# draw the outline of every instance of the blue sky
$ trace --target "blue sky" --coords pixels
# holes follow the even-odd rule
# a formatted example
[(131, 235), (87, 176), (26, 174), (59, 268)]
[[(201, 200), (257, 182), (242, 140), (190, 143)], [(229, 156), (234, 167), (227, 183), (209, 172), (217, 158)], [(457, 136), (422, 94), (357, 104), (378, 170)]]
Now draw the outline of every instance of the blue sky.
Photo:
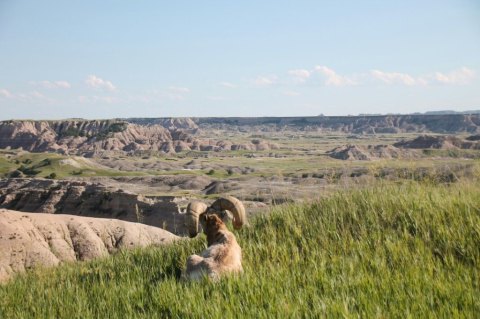
[(0, 0), (0, 119), (22, 118), (49, 119), (72, 117), (94, 118), (188, 116), (252, 116), (341, 115), (364, 113), (405, 113), (447, 109), (460, 110), (480, 109), (480, 3), (474, 0), (438, 1), (305, 1), (219, 1), (108, 1), (48, 1)]

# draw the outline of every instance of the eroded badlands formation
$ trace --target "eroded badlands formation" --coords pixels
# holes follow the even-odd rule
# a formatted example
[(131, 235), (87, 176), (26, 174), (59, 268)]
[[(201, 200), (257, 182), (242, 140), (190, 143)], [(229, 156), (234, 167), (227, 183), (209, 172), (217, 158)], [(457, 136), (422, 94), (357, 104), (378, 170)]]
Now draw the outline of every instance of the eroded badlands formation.
[(60, 215), (36, 213), (29, 213), (0, 209), (0, 282), (6, 281), (16, 273), (37, 267), (45, 267), (54, 266), (66, 262), (83, 261), (106, 256), (119, 250), (152, 245), (161, 245), (170, 243), (181, 238), (162, 229), (137, 223), (126, 222), (114, 219), (93, 218), (67, 215)]

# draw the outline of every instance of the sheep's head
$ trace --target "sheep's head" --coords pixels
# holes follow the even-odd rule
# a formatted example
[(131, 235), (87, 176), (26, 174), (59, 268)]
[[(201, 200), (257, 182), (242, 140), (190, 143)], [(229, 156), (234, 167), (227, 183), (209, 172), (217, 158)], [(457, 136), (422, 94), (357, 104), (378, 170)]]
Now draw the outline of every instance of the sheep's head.
[[(208, 214), (215, 214), (225, 223), (229, 218), (227, 211), (233, 215), (233, 220), (232, 222), (235, 229), (240, 229), (246, 222), (246, 218), (245, 209), (241, 201), (234, 197), (230, 196), (218, 198), (211, 206), (207, 206), (205, 203), (198, 201), (194, 201), (188, 204), (186, 215), (186, 224), (190, 237), (195, 237), (200, 231), (200, 224), (204, 223), (205, 218), (200, 218), (201, 215)], [(206, 225), (201, 225), (204, 230)]]
[(225, 224), (224, 220), (216, 214), (203, 214), (198, 218), (200, 218), (200, 222), (202, 225), (203, 230), (207, 235), (207, 237), (209, 232), (215, 234)]

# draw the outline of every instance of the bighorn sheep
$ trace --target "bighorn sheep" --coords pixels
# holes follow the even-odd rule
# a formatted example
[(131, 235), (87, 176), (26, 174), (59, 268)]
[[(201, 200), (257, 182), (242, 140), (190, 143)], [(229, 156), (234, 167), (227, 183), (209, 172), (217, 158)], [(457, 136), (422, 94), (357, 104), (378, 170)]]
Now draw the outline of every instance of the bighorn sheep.
[(242, 258), (240, 245), (239, 246), (233, 233), (228, 230), (224, 222), (228, 217), (226, 211), (230, 211), (233, 215), (233, 224), (234, 228), (239, 229), (246, 223), (245, 209), (240, 200), (230, 196), (216, 200), (210, 207), (201, 202), (193, 202), (188, 205), (187, 210), (187, 226), (189, 231), (190, 237), (196, 236), (199, 231), (199, 221), (207, 238), (208, 248), (199, 255), (192, 255), (188, 257), (186, 270), (182, 276), (186, 279), (198, 280), (205, 274), (211, 279), (216, 280), (222, 275), (228, 273), (241, 273), (243, 270), (241, 262)]

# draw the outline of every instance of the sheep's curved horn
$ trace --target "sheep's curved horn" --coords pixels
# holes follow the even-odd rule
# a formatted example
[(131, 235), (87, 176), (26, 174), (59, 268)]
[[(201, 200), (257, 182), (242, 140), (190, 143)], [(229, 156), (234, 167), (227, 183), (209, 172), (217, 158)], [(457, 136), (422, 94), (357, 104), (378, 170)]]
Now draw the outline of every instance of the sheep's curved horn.
[(235, 229), (240, 229), (246, 222), (246, 215), (244, 206), (241, 201), (236, 198), (232, 196), (225, 196), (227, 197), (222, 197), (216, 200), (210, 207), (213, 210), (220, 212), (226, 210), (230, 211), (233, 215), (233, 225)]
[(191, 238), (195, 237), (199, 232), (199, 216), (204, 213), (208, 210), (208, 206), (204, 203), (199, 201), (193, 201), (188, 204), (185, 217), (186, 226), (188, 231)]

